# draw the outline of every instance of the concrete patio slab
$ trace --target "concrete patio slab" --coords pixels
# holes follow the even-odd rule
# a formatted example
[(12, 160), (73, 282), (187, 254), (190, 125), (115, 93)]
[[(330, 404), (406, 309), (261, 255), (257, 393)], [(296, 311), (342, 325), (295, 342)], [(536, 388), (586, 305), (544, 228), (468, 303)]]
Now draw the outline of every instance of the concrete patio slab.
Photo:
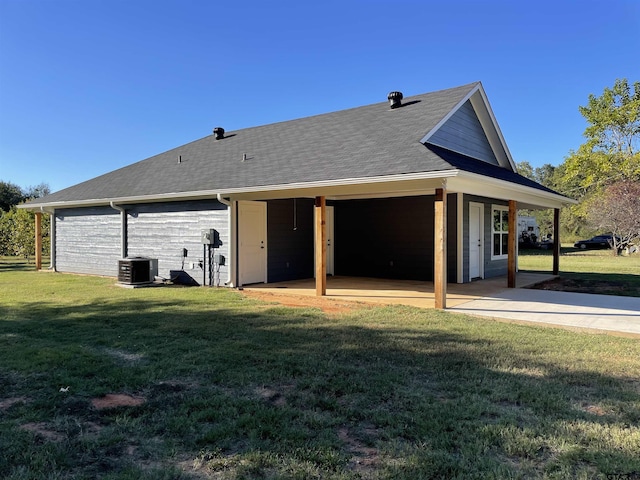
[(492, 295), (454, 306), (449, 311), (488, 317), (600, 330), (640, 335), (640, 298), (528, 289), (505, 289)]

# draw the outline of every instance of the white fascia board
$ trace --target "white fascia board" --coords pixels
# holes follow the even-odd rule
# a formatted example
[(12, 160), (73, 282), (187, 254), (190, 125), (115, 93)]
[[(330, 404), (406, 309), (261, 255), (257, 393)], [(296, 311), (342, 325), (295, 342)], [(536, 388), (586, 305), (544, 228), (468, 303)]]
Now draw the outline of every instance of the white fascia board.
[[(499, 159), (506, 159), (508, 164), (515, 173), (516, 166), (492, 109), (482, 85), (480, 84), (477, 92), (483, 102), (478, 101), (476, 96), (471, 96), (471, 102), (474, 109), (492, 147), (495, 155), (496, 150), (504, 155), (496, 155), (502, 167), (507, 167)], [(478, 112), (479, 109), (483, 111)]]
[(46, 208), (53, 209), (110, 205), (112, 203), (122, 206), (127, 204), (150, 203), (164, 201), (174, 201), (218, 198), (218, 194), (228, 198), (240, 199), (244, 196), (267, 196), (281, 199), (283, 194), (292, 193), (312, 192), (316, 196), (325, 194), (317, 191), (327, 189), (338, 193), (343, 191), (347, 194), (350, 187), (359, 186), (361, 190), (366, 190), (367, 185), (398, 184), (426, 180), (443, 179), (457, 175), (458, 170), (445, 170), (433, 172), (425, 172), (374, 177), (364, 177), (311, 182), (303, 182), (288, 184), (233, 188), (218, 190), (207, 190), (188, 192), (178, 192), (148, 195), (68, 201), (48, 202), (20, 205), (19, 208), (36, 211)]
[(460, 171), (458, 176), (449, 180), (448, 187), (451, 191), (459, 191), (470, 194), (491, 198), (506, 200), (515, 200), (520, 204), (518, 208), (560, 208), (566, 205), (577, 204), (578, 202), (570, 198), (557, 194), (522, 185), (515, 184), (511, 182), (492, 178), (469, 172)]

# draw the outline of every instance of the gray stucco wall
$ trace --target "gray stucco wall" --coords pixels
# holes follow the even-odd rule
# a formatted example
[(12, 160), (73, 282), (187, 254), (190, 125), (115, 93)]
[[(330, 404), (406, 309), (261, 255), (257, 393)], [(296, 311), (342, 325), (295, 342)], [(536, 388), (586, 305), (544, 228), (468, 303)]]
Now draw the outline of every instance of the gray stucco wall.
[(469, 100), (468, 101), (429, 139), (429, 143), (440, 146), (498, 166), (498, 162), (488, 141), (485, 133)]

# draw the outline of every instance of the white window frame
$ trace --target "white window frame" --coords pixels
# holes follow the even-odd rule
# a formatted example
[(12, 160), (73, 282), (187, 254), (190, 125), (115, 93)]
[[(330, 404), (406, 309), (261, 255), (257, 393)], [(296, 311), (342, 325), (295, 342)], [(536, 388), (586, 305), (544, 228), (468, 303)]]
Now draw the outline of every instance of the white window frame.
[[(504, 222), (503, 212), (507, 212), (507, 218), (508, 216), (509, 207), (504, 205), (492, 205), (491, 214), (491, 260), (500, 260), (508, 258), (508, 246), (506, 251), (502, 253), (502, 248), (503, 244), (502, 239), (502, 235), (507, 235), (508, 239), (508, 220)], [(501, 230), (496, 230), (495, 227), (494, 215), (496, 211), (500, 211), (501, 225)], [(500, 246), (501, 254), (495, 256), (495, 234), (500, 234)]]

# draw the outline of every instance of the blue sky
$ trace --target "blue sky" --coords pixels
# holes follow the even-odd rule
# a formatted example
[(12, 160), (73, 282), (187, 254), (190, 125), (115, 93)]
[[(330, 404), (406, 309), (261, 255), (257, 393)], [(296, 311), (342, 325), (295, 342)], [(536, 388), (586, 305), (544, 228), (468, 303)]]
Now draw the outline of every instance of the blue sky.
[(591, 93), (598, 95), (618, 78), (640, 81), (640, 2), (636, 0), (499, 0), (384, 1), (378, 0), (273, 1), (139, 0), (0, 0), (0, 179), (25, 187), (45, 182), (55, 191), (211, 134), (216, 125), (228, 131), (385, 101), (388, 91), (399, 90), (408, 96), (481, 80), (515, 161), (556, 165), (583, 142), (584, 120), (578, 110)]

